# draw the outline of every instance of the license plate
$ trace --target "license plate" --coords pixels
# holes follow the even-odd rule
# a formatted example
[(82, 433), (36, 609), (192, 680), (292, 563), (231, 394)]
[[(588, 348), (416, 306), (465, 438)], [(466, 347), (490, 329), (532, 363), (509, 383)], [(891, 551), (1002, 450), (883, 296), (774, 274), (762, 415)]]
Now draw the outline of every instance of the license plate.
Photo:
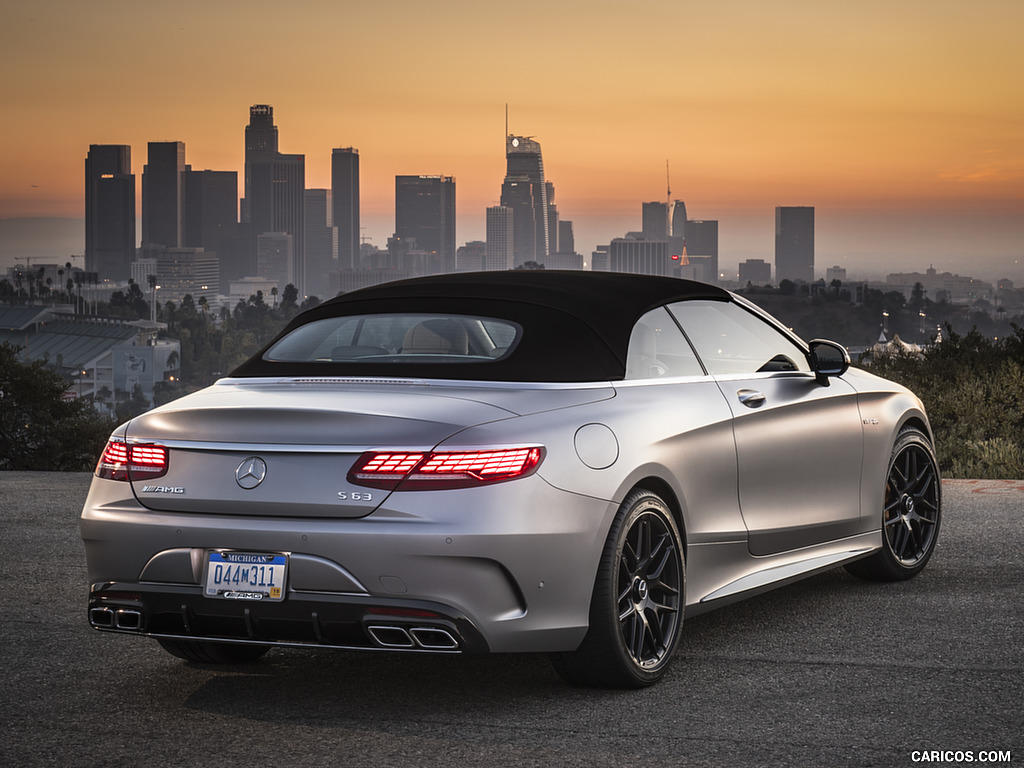
[(284, 599), (284, 590), (287, 568), (287, 555), (279, 554), (227, 551), (214, 551), (209, 553), (204, 591), (206, 597), (226, 599), (280, 601)]

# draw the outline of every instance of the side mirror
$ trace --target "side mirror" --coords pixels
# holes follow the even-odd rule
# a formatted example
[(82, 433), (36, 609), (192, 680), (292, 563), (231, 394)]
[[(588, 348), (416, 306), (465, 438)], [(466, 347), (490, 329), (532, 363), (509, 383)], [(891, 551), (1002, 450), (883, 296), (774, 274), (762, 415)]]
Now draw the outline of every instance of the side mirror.
[(810, 364), (820, 383), (827, 386), (828, 382), (828, 377), (841, 376), (847, 371), (850, 365), (850, 359), (849, 355), (844, 347), (831, 341), (816, 339), (809, 342), (810, 352)]

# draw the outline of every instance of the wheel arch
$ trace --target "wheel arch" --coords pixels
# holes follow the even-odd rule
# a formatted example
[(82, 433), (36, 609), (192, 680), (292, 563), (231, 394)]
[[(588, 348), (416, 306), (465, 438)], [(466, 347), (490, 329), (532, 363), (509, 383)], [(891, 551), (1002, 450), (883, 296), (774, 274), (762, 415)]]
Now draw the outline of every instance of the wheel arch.
[(895, 438), (905, 429), (910, 428), (916, 428), (926, 435), (934, 448), (934, 436), (927, 419), (922, 413), (912, 412), (897, 426)]
[(684, 559), (687, 555), (687, 537), (686, 526), (681, 503), (675, 491), (667, 481), (655, 475), (649, 475), (636, 481), (623, 496), (623, 499), (635, 490), (646, 490), (656, 494), (665, 502), (672, 514), (682, 540)]

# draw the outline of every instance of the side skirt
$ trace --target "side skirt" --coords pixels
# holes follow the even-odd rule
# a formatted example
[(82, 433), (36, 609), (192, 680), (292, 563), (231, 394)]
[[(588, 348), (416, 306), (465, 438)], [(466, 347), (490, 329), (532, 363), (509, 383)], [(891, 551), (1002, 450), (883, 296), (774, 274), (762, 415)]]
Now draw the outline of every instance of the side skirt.
[(699, 585), (688, 580), (686, 616), (697, 615), (782, 586), (870, 555), (881, 546), (881, 532), (875, 531), (819, 545), (763, 557), (751, 556), (744, 542), (692, 546), (688, 551), (687, 574), (705, 574)]

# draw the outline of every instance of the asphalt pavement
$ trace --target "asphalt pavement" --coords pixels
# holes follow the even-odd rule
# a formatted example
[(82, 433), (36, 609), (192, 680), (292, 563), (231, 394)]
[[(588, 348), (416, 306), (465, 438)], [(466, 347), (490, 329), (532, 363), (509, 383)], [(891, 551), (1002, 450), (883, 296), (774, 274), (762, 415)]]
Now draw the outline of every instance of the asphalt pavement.
[(944, 483), (944, 517), (938, 548), (926, 571), (908, 583), (880, 585), (859, 581), (841, 569), (687, 621), (678, 658), (661, 684), (641, 691), (617, 692), (568, 687), (559, 680), (544, 655), (441, 657), (274, 649), (254, 667), (215, 668), (189, 664), (164, 653), (153, 641), (92, 631), (85, 616), (86, 570), (76, 522), (90, 482), (89, 474), (0, 473), (0, 643), (4, 664), (0, 690), (0, 766), (569, 766), (891, 766), (1012, 765), (1024, 762), (1024, 482), (954, 481)]

